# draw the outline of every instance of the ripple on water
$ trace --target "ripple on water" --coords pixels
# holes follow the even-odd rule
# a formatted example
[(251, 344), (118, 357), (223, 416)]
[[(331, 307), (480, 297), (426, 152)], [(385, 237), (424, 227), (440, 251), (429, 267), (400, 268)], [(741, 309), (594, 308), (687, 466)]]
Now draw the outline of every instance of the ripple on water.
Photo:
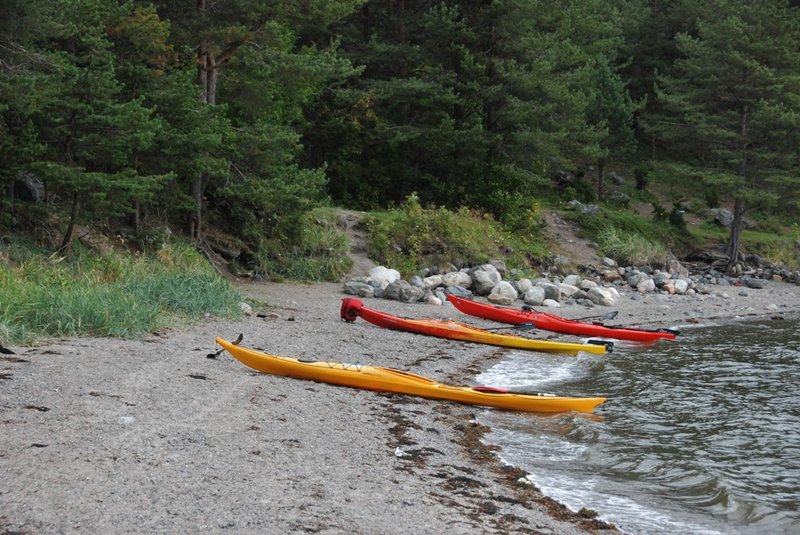
[(481, 421), (493, 429), (486, 440), (501, 446), (503, 459), (530, 472), (532, 480), (546, 493), (573, 508), (587, 507), (597, 510), (602, 517), (636, 533), (792, 533), (799, 521), (800, 451), (800, 320), (685, 328), (678, 342), (642, 346), (617, 344), (613, 355), (572, 357), (515, 353), (477, 378), (487, 384), (575, 395), (604, 395), (610, 399), (592, 416), (572, 414), (546, 417), (489, 411), (481, 412)]

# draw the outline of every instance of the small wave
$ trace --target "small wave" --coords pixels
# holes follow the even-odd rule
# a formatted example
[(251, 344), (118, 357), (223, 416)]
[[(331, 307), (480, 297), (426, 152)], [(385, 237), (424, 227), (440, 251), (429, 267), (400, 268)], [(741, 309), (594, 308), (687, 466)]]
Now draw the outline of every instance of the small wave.
[(688, 326), (679, 342), (642, 347), (619, 344), (612, 355), (577, 357), (515, 353), (477, 377), (485, 384), (577, 395), (600, 392), (609, 398), (600, 421), (574, 414), (552, 416), (508, 414), (497, 411), (482, 413), (479, 419), (493, 430), (485, 439), (501, 447), (502, 460), (531, 474), (529, 479), (547, 495), (575, 510), (585, 507), (598, 511), (600, 517), (629, 532), (663, 534), (792, 532), (799, 519), (795, 495), (800, 468), (800, 434), (795, 423), (800, 413), (800, 339), (800, 321)]
[(513, 389), (535, 389), (553, 385), (556, 385), (588, 375), (587, 367), (582, 365), (582, 361), (573, 356), (549, 355), (542, 356), (512, 352), (509, 358), (493, 366), (476, 377), (476, 381), (482, 384), (488, 384)]

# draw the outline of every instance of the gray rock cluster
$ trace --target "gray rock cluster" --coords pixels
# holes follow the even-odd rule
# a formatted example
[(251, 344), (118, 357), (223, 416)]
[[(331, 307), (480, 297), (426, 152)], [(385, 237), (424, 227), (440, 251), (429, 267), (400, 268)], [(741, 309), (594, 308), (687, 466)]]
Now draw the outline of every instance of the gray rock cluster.
[(440, 305), (446, 301), (446, 294), (452, 294), (463, 297), (484, 296), (488, 302), (500, 305), (510, 305), (519, 300), (532, 307), (557, 307), (567, 304), (577, 304), (589, 307), (598, 306), (614, 306), (623, 295), (630, 294), (633, 299), (642, 294), (657, 293), (667, 299), (671, 296), (709, 294), (711, 286), (736, 286), (741, 288), (740, 292), (764, 288), (769, 280), (787, 280), (769, 270), (745, 273), (738, 277), (731, 277), (712, 270), (705, 274), (693, 275), (677, 260), (672, 260), (664, 271), (647, 267), (617, 266), (613, 259), (603, 258), (601, 271), (591, 275), (570, 274), (563, 277), (539, 278), (532, 279), (519, 276), (515, 271), (508, 273), (503, 262), (498, 261), (458, 270), (451, 266), (438, 273), (431, 274), (430, 270), (422, 276), (416, 275), (405, 281), (397, 270), (381, 266), (375, 267), (365, 276), (348, 280), (344, 285), (344, 293), (361, 297), (379, 297), (411, 303), (419, 302)]

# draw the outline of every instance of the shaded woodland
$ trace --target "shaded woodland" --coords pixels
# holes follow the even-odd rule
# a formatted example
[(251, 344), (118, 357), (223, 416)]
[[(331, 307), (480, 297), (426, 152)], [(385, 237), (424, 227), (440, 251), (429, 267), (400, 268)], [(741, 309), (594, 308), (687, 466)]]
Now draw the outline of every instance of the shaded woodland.
[(61, 225), (60, 253), (68, 252), (78, 224), (125, 225), (135, 232), (164, 223), (198, 241), (210, 227), (221, 229), (257, 250), (269, 241), (295, 241), (299, 218), (311, 208), (328, 203), (359, 209), (392, 208), (414, 193), (424, 205), (477, 208), (511, 224), (534, 202), (564, 195), (598, 203), (606, 200), (609, 169), (629, 177), (642, 189), (673, 181), (693, 185), (701, 201), (712, 207), (729, 200), (734, 216), (726, 254), (736, 260), (744, 217), (755, 210), (797, 220), (800, 174), (800, 7), (797, 1), (582, 0), (576, 1), (496, 0), (467, 1), (361, 0), (291, 1), (223, 0), (123, 1), (110, 0), (5, 0), (0, 17), (0, 226), (12, 230), (33, 226), (58, 214)]

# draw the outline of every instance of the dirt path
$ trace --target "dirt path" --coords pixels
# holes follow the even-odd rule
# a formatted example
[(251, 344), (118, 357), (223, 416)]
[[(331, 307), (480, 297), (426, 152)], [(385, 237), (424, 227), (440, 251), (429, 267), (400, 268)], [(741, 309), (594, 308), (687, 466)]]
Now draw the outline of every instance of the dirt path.
[(337, 209), (336, 213), (339, 226), (346, 234), (350, 242), (351, 247), (350, 252), (350, 257), (353, 261), (353, 267), (348, 275), (355, 276), (360, 276), (365, 274), (377, 264), (367, 257), (368, 250), (367, 235), (363, 222), (364, 212), (342, 209)]
[(595, 247), (590, 240), (579, 237), (577, 225), (564, 219), (555, 212), (544, 210), (543, 215), (545, 226), (545, 231), (549, 236), (553, 245), (553, 254), (562, 255), (570, 258), (572, 265), (576, 267), (581, 266), (597, 269), (601, 266), (601, 259)]

